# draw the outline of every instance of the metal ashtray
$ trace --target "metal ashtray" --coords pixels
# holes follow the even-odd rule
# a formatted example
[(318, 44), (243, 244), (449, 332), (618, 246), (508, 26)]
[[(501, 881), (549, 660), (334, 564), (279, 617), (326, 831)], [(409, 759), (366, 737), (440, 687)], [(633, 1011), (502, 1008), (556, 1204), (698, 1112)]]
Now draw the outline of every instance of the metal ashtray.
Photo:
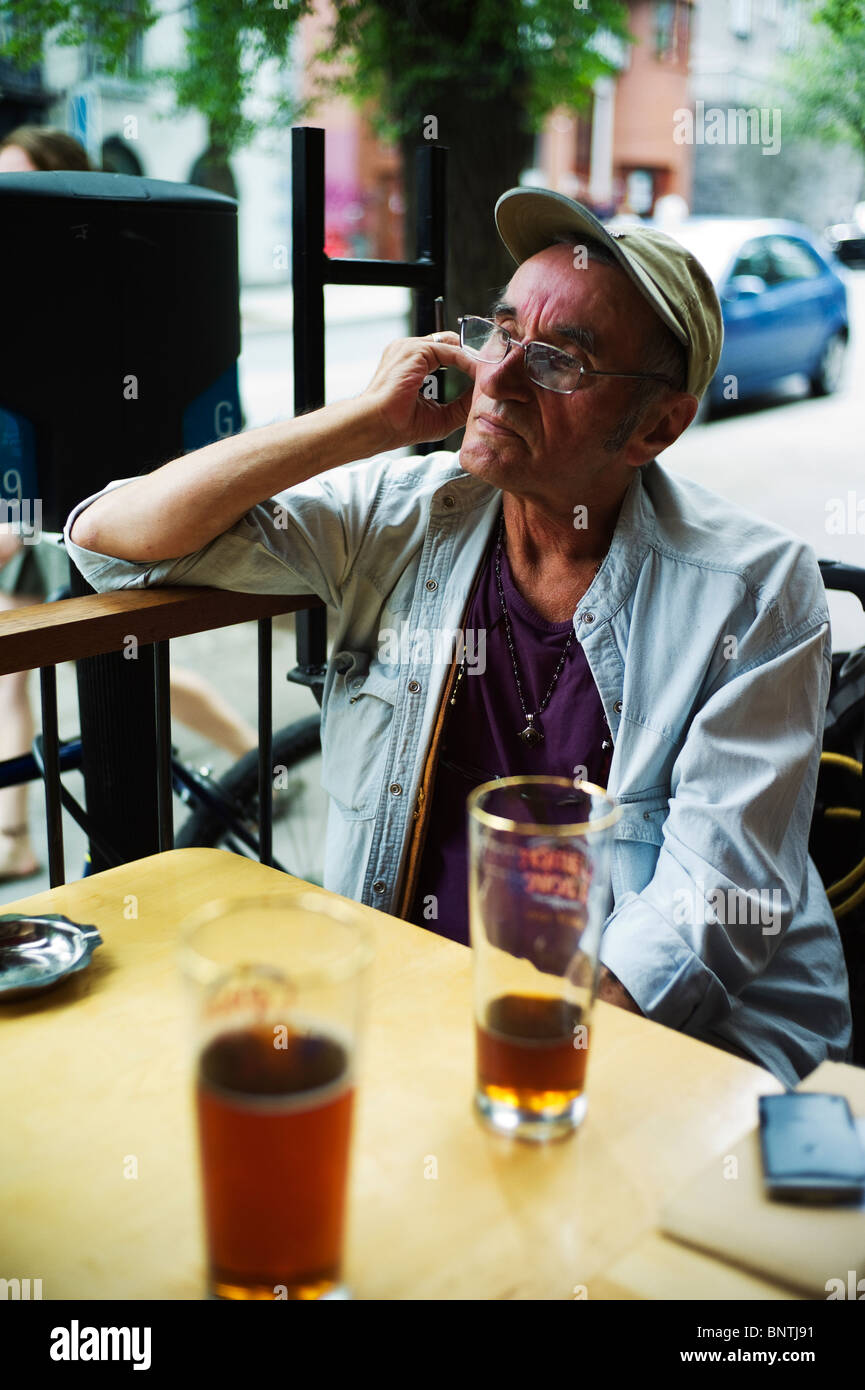
[(17, 914), (0, 915), (0, 1003), (33, 995), (54, 986), (71, 973), (84, 969), (90, 962), (93, 950), (103, 942), (96, 926), (79, 924), (59, 914), (46, 914), (39, 916), (24, 916)]

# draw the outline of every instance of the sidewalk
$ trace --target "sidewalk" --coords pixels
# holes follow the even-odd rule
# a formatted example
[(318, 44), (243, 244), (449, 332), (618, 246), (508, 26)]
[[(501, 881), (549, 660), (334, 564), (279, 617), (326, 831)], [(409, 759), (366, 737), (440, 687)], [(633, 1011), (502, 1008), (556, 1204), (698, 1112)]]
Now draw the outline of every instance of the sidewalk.
[[(325, 319), (328, 324), (365, 322), (400, 316), (411, 308), (411, 291), (400, 287), (381, 287), (330, 285), (325, 287)], [(290, 282), (285, 284), (266, 286), (242, 286), (240, 296), (242, 334), (289, 331), (293, 321), (293, 297)]]

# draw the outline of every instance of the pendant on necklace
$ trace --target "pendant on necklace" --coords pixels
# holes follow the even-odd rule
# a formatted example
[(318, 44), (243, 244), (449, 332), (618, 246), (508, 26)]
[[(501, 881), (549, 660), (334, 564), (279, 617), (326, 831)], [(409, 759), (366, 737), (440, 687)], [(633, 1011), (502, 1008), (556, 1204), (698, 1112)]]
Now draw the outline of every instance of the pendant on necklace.
[(544, 738), (544, 734), (539, 728), (534, 725), (534, 714), (527, 714), (527, 726), (520, 732), (519, 736), (524, 743), (531, 747), (537, 746)]

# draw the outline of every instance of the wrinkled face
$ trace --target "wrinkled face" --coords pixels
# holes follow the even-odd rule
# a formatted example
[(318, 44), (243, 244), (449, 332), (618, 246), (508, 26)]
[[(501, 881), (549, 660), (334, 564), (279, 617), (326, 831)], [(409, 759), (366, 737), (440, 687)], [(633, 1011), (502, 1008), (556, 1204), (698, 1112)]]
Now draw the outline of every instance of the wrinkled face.
[(36, 171), (36, 167), (24, 150), (11, 144), (0, 152), (0, 173), (23, 172)]
[[(631, 475), (621, 446), (609, 447), (630, 412), (641, 382), (618, 378), (586, 377), (573, 395), (558, 394), (533, 383), (525, 372), (523, 351), (512, 346), (501, 363), (478, 363), (473, 396), (459, 460), (465, 470), (504, 490), (527, 496), (567, 498), (577, 485), (599, 477), (626, 479)], [(645, 372), (647, 348), (659, 322), (653, 310), (621, 269), (590, 260), (583, 268), (568, 245), (555, 245), (533, 256), (517, 269), (494, 316), (486, 307), (473, 311), (494, 319), (520, 341), (536, 340), (563, 349), (588, 369)]]

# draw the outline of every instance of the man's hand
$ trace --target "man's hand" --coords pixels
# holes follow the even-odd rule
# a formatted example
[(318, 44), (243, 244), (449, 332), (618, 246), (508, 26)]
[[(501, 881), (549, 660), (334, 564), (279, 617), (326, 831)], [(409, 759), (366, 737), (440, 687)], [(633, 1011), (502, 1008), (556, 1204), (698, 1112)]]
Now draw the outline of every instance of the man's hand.
[(601, 966), (601, 970), (597, 998), (642, 1016), (642, 1012), (634, 999), (619, 981), (605, 966)]
[(477, 362), (460, 348), (458, 335), (450, 330), (434, 335), (396, 340), (387, 346), (369, 385), (358, 399), (365, 404), (372, 406), (383, 427), (382, 450), (442, 439), (465, 424), (473, 391), (472, 386), (450, 403), (441, 403), (424, 393), (424, 382), (441, 366), (455, 366), (473, 378)]

